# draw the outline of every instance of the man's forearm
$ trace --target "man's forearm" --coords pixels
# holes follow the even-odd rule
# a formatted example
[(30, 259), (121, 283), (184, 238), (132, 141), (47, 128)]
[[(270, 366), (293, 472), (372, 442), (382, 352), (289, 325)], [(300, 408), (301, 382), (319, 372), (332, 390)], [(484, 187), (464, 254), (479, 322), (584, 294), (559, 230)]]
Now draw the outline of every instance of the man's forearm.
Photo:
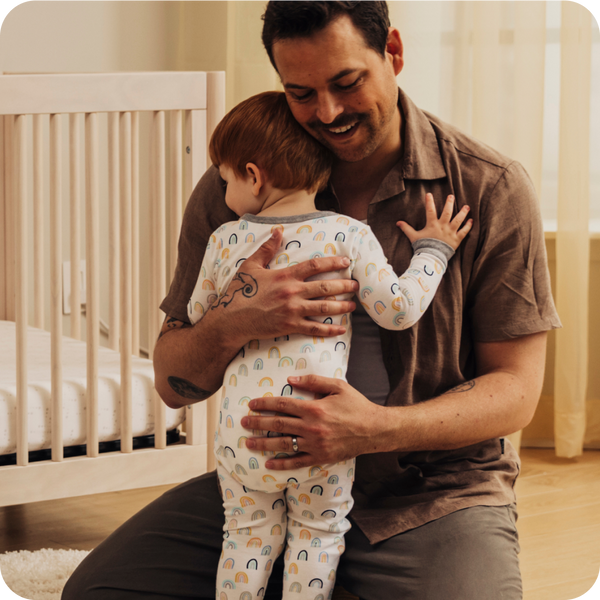
[(467, 446), (489, 439), (505, 436), (523, 428), (531, 419), (536, 401), (525, 399), (525, 391), (516, 377), (506, 373), (496, 373), (482, 376), (462, 384), (439, 397), (412, 406), (390, 408), (397, 413), (396, 419), (387, 419), (388, 427), (384, 437), (386, 450), (405, 452), (436, 450), (450, 450)]
[(542, 388), (545, 359), (546, 333), (543, 332), (504, 342), (480, 344), (476, 352), (481, 375), (454, 388), (439, 397), (412, 406), (392, 408), (397, 414), (397, 419), (387, 419), (388, 429), (385, 433), (385, 448), (398, 451), (447, 450), (463, 447), (489, 439), (505, 436), (520, 430), (530, 422), (534, 414)]
[(194, 326), (173, 320), (174, 327), (169, 329), (167, 320), (155, 347), (154, 354), (155, 386), (163, 401), (171, 408), (176, 408), (207, 399), (220, 388), (227, 365), (240, 350), (228, 336), (224, 336), (216, 320), (209, 314)]

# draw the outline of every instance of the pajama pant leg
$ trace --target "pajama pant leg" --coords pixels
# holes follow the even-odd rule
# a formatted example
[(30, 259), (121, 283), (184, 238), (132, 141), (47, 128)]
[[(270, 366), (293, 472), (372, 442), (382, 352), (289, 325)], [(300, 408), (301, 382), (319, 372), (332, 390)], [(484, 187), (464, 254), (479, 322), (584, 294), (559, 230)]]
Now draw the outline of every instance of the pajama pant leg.
[(281, 553), (285, 544), (286, 518), (284, 492), (269, 493), (249, 490), (229, 475), (219, 471), (225, 517), (223, 552), (219, 561), (216, 583), (216, 600), (253, 600), (264, 597), (274, 561)]
[(344, 535), (350, 528), (350, 524), (346, 517), (352, 506), (351, 488), (354, 469), (354, 460), (339, 464), (329, 470), (327, 476), (318, 476), (287, 489), (288, 522), (287, 547), (285, 555), (285, 561), (283, 599), (326, 600), (331, 597), (335, 583), (337, 565), (345, 548)]

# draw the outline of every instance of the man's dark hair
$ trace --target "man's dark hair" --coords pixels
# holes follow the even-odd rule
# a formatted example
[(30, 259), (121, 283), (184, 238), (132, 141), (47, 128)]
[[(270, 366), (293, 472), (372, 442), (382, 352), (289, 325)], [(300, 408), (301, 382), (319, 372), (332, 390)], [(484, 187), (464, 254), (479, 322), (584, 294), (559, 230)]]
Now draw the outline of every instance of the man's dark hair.
[(302, 37), (308, 37), (323, 29), (331, 22), (343, 15), (348, 15), (354, 25), (363, 35), (367, 46), (384, 56), (390, 23), (387, 2), (378, 0), (374, 1), (369, 0), (349, 1), (340, 0), (334, 1), (296, 1), (280, 0), (268, 2), (263, 18), (262, 40), (271, 62), (277, 70), (272, 51), (274, 43), (280, 40)]

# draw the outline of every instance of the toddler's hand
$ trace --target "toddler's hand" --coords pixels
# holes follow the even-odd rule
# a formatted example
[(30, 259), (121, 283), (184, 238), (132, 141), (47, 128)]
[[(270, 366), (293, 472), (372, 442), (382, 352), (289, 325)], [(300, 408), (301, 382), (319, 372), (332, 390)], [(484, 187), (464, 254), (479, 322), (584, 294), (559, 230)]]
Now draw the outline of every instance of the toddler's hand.
[(469, 206), (464, 206), (453, 219), (451, 219), (453, 210), (454, 200), (454, 196), (450, 195), (448, 197), (440, 218), (438, 219), (435, 205), (432, 193), (427, 193), (425, 198), (427, 219), (425, 227), (421, 230), (417, 231), (407, 223), (403, 221), (399, 221), (395, 224), (402, 230), (412, 243), (417, 240), (425, 238), (431, 238), (443, 241), (456, 250), (460, 244), (472, 227), (473, 220), (469, 219), (464, 226), (460, 228), (464, 221), (469, 211)]

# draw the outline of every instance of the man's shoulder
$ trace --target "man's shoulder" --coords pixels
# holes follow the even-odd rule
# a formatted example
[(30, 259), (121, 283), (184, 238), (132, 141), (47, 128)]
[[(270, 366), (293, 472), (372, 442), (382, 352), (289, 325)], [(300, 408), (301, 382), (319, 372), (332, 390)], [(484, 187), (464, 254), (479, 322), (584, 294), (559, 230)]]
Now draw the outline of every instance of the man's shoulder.
[(439, 142), (440, 151), (445, 155), (454, 153), (463, 160), (480, 161), (484, 167), (488, 165), (491, 170), (495, 168), (501, 170), (507, 169), (515, 161), (471, 135), (466, 133), (460, 129), (444, 121), (438, 117), (426, 111), (423, 111), (431, 125)]

